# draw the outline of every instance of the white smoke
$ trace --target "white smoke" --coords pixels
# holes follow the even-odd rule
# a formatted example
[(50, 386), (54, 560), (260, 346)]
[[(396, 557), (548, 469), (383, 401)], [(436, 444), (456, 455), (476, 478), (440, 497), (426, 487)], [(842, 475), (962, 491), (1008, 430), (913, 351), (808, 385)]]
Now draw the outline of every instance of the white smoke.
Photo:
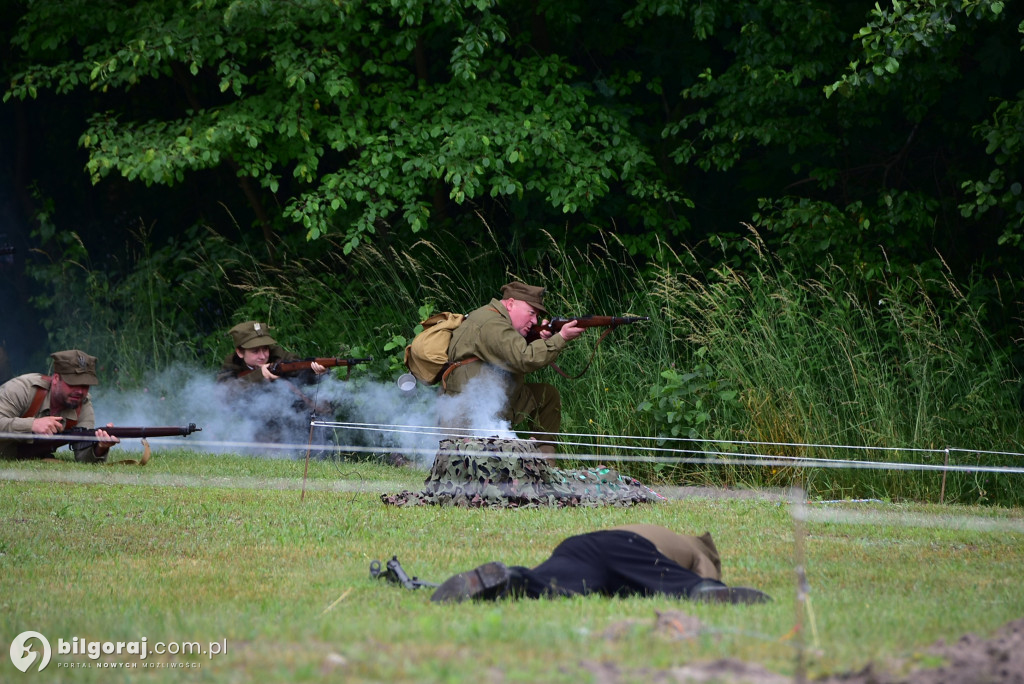
[[(440, 439), (449, 434), (514, 437), (507, 422), (499, 418), (506, 397), (501, 372), (484, 372), (467, 385), (465, 392), (455, 396), (439, 396), (438, 388), (419, 385), (405, 392), (394, 382), (383, 383), (361, 378), (346, 380), (329, 373), (316, 384), (300, 389), (321, 410), (314, 414), (295, 392), (295, 386), (285, 381), (260, 384), (236, 395), (232, 383), (216, 383), (213, 370), (176, 365), (148, 378), (141, 389), (127, 391), (100, 384), (91, 391), (97, 426), (186, 426), (193, 422), (202, 430), (187, 437), (166, 438), (167, 443), (204, 452), (249, 454), (266, 457), (295, 458), (305, 455), (310, 436), (310, 419), (331, 425), (313, 427), (313, 447), (323, 446), (338, 453), (376, 451), (398, 453), (429, 468)], [(143, 448), (139, 439), (123, 439), (117, 448), (134, 452)], [(149, 443), (155, 449), (164, 438), (151, 438)], [(445, 431), (441, 425), (468, 429)], [(268, 439), (268, 432), (275, 433), (275, 439)]]
[(449, 433), (456, 436), (499, 437), (505, 439), (515, 439), (508, 421), (500, 417), (506, 403), (506, 377), (504, 372), (487, 366), (476, 376), (468, 382), (463, 392), (456, 395), (444, 395), (439, 398), (437, 404), (438, 421), (440, 425), (456, 428)]

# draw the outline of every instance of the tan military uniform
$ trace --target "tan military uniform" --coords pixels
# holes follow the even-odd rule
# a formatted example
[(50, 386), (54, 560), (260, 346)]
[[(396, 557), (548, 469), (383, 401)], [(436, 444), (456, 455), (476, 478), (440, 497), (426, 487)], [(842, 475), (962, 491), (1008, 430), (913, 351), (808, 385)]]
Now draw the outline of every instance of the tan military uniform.
[[(0, 432), (4, 432), (32, 434), (32, 423), (35, 418), (50, 416), (50, 377), (35, 373), (15, 377), (0, 387)], [(72, 421), (77, 421), (77, 427), (95, 428), (94, 409), (90, 397), (86, 396), (79, 410), (72, 408), (65, 408), (59, 415), (65, 419), (65, 424), (70, 425)], [(18, 440), (0, 439), (0, 458), (7, 459), (17, 458), (17, 445), (27, 443)], [(22, 415), (30, 408), (39, 388), (47, 390), (43, 401), (35, 415), (23, 418)], [(94, 442), (87, 447), (75, 453), (77, 460), (90, 462), (98, 460), (94, 453)], [(73, 375), (70, 380), (74, 381)]]
[(560, 397), (557, 388), (547, 383), (525, 383), (525, 374), (543, 368), (555, 361), (567, 343), (560, 335), (554, 335), (547, 340), (539, 339), (529, 343), (513, 326), (507, 308), (497, 299), (492, 299), (490, 303), (470, 313), (465, 320), (453, 333), (449, 349), (449, 361), (458, 362), (474, 357), (480, 360), (455, 367), (447, 376), (444, 386), (444, 394), (456, 395), (464, 391), (467, 384), (489, 367), (500, 371), (504, 374), (507, 399), (505, 412), (500, 417), (514, 425), (527, 419), (532, 420), (541, 431), (554, 433), (560, 431), (561, 415)]
[(701, 577), (721, 581), (722, 572), (719, 554), (709, 532), (699, 537), (679, 534), (660, 526), (648, 524), (633, 524), (614, 527), (610, 529), (634, 532), (654, 544), (660, 553)]

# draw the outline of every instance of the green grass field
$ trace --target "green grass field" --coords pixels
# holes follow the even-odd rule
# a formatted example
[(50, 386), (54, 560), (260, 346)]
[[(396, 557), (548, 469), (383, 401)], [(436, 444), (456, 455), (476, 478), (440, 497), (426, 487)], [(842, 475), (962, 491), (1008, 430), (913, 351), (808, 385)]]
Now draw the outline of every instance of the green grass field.
[[(617, 665), (620, 681), (651, 681), (651, 671), (728, 657), (755, 663), (792, 677), (801, 651), (810, 677), (859, 669), (871, 661), (935, 666), (921, 653), (936, 639), (954, 640), (969, 631), (986, 637), (1006, 622), (1024, 616), (1024, 595), (1017, 584), (1024, 561), (1024, 510), (1000, 508), (874, 503), (810, 503), (803, 539), (811, 601), (802, 611), (796, 606), (795, 529), (790, 503), (775, 496), (760, 498), (680, 498), (653, 507), (505, 510), (470, 510), (432, 507), (394, 508), (381, 504), (380, 493), (420, 488), (425, 472), (367, 462), (312, 462), (303, 498), (303, 462), (159, 450), (147, 467), (87, 467), (71, 463), (5, 463), (0, 471), (1, 681), (131, 682), (156, 676), (136, 656), (56, 654), (57, 640), (221, 643), (227, 652), (211, 656), (149, 655), (145, 663), (192, 665), (164, 676), (164, 681), (529, 682), (595, 682), (594, 666)], [(699, 605), (676, 600), (588, 598), (433, 606), (427, 589), (409, 591), (369, 577), (369, 563), (397, 555), (408, 574), (435, 581), (488, 560), (527, 565), (539, 563), (564, 536), (629, 522), (651, 522), (687, 532), (711, 531), (721, 552), (726, 583), (759, 587), (776, 598), (764, 606)], [(42, 633), (56, 650), (46, 670), (21, 674), (7, 653), (12, 639), (26, 629)], [(701, 620), (701, 632), (682, 639), (653, 628), (657, 611), (682, 611)], [(113, 672), (99, 664), (138, 664)], [(804, 630), (793, 634), (798, 615)]]

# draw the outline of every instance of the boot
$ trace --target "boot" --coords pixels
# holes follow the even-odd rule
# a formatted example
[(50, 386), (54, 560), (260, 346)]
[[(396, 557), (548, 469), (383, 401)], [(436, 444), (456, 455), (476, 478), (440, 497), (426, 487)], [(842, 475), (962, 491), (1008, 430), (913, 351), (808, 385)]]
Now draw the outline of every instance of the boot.
[(505, 596), (508, 592), (511, 574), (508, 568), (500, 562), (492, 562), (480, 566), (474, 569), (452, 576), (437, 588), (431, 597), (431, 601), (437, 603), (460, 602), (470, 599), (479, 600), (493, 600)]
[(770, 596), (756, 589), (745, 587), (731, 587), (712, 580), (703, 580), (690, 591), (689, 598), (694, 601), (736, 604), (751, 604), (766, 603), (773, 600)]

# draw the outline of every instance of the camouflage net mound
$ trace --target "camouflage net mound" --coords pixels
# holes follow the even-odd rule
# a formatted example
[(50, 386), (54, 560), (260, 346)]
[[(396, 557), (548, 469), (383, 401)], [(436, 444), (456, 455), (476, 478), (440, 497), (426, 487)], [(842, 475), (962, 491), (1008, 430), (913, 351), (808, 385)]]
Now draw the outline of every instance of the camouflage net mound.
[(547, 506), (624, 506), (662, 501), (666, 499), (632, 477), (624, 476), (605, 466), (578, 470), (569, 470), (553, 467), (540, 455), (536, 443), (523, 440), (508, 440), (495, 438), (455, 438), (442, 440), (423, 491), (381, 495), (382, 501), (387, 505), (404, 506), (428, 504), (448, 506), (517, 508)]

